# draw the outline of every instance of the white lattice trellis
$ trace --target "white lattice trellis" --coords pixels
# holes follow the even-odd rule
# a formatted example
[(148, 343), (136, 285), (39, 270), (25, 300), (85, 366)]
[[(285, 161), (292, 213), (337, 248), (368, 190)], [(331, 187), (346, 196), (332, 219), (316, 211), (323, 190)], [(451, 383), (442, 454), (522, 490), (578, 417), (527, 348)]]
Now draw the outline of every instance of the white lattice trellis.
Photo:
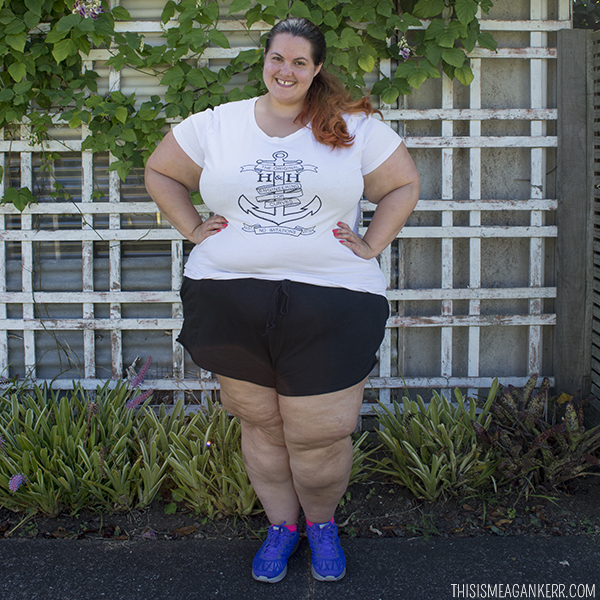
[[(481, 375), (481, 331), (487, 327), (526, 327), (527, 361), (522, 372), (500, 378), (505, 382), (522, 385), (531, 373), (543, 374), (543, 330), (555, 325), (556, 315), (544, 311), (544, 300), (556, 298), (556, 288), (546, 283), (546, 241), (556, 237), (557, 230), (550, 215), (556, 210), (557, 200), (546, 196), (546, 153), (557, 146), (557, 137), (548, 133), (557, 117), (557, 110), (548, 106), (548, 66), (558, 54), (549, 40), (558, 29), (570, 27), (570, 0), (558, 0), (554, 21), (548, 18), (548, 0), (530, 0), (530, 20), (481, 19), (482, 29), (500, 34), (498, 53), (476, 48), (470, 56), (475, 77), (467, 93), (468, 107), (457, 108), (456, 84), (443, 75), (439, 108), (412, 107), (411, 102), (382, 107), (385, 121), (405, 135), (408, 148), (440, 153), (440, 172), (426, 175), (441, 180), (439, 197), (420, 200), (414, 217), (399, 235), (398, 248), (388, 248), (381, 256), (381, 266), (391, 286), (387, 295), (394, 309), (381, 351), (379, 373), (370, 380), (384, 402), (391, 400), (390, 390), (406, 388), (461, 388), (473, 391), (490, 386), (494, 374)], [(211, 390), (217, 385), (207, 372), (194, 376), (176, 339), (182, 321), (178, 294), (184, 261), (184, 246), (180, 234), (161, 223), (154, 227), (123, 227), (123, 216), (156, 215), (156, 207), (150, 201), (123, 201), (118, 173), (108, 174), (108, 195), (104, 202), (94, 199), (94, 156), (80, 147), (88, 132), (83, 127), (77, 140), (71, 135), (39, 145), (29, 143), (26, 124), (21, 126), (21, 140), (0, 141), (0, 167), (9, 170), (8, 156), (17, 157), (21, 186), (33, 187), (33, 157), (43, 151), (78, 153), (81, 158), (81, 200), (77, 202), (43, 203), (28, 207), (22, 215), (8, 205), (0, 209), (0, 371), (20, 370), (35, 378), (40, 356), (35, 345), (38, 332), (80, 331), (83, 339), (82, 383), (93, 388), (102, 380), (98, 375), (95, 331), (109, 331), (112, 377), (123, 376), (123, 332), (143, 330), (169, 332), (172, 342), (172, 362), (169, 377), (147, 381), (145, 386), (160, 390)], [(171, 248), (170, 287), (159, 291), (122, 291), (122, 243), (144, 244), (167, 241)], [(529, 154), (530, 187), (529, 198), (484, 197), (482, 191), (482, 154), (487, 149), (516, 149)], [(37, 243), (81, 243), (81, 291), (47, 291), (34, 286), (34, 254)], [(489, 239), (526, 240), (529, 245), (528, 284), (485, 286), (482, 245)], [(490, 65), (503, 60), (516, 60), (528, 64), (529, 105), (486, 109), (482, 99), (483, 74)], [(427, 376), (399, 371), (402, 328), (432, 328), (439, 332), (439, 360), (427, 367)], [(418, 239), (431, 243), (432, 252), (441, 252), (439, 285), (425, 288), (407, 288), (402, 266), (406, 244)], [(94, 244), (108, 245), (108, 290), (95, 290)], [(484, 122), (529, 122), (528, 135), (482, 135)], [(7, 246), (10, 242), (20, 244), (21, 282), (19, 290), (9, 289)], [(82, 225), (76, 228), (35, 229), (35, 216), (80, 217)], [(124, 307), (141, 304), (171, 305), (171, 315), (154, 318), (134, 317)], [(36, 305), (66, 305), (81, 309), (81, 317), (40, 318)], [(162, 31), (158, 13), (155, 20), (120, 23), (120, 29), (153, 36)], [(526, 302), (527, 309), (498, 314), (482, 313), (482, 301)], [(457, 156), (461, 152), (468, 152), (467, 194), (457, 194)], [(466, 368), (456, 373), (456, 333), (466, 327)], [(482, 216), (507, 212), (526, 216), (517, 224), (486, 224)], [(84, 69), (101, 69), (110, 51), (93, 49), (85, 58)], [(236, 56), (239, 47), (228, 49), (209, 49), (202, 58), (210, 64)], [(22, 365), (13, 367), (8, 332), (22, 336)], [(434, 303), (441, 308), (437, 314), (409, 314), (405, 310), (406, 303)], [(413, 122), (439, 125), (439, 135), (411, 135)], [(107, 89), (121, 90), (125, 75), (108, 68)], [(218, 25), (226, 34), (239, 36), (244, 29), (241, 23), (224, 21)], [(528, 45), (502, 45), (503, 34), (528, 36)], [(455, 285), (455, 274), (460, 263), (467, 271), (468, 285)], [(456, 241), (467, 240), (468, 256), (457, 256)], [(436, 224), (417, 224), (419, 213), (437, 219)], [(93, 227), (95, 217), (108, 216), (107, 228)], [(71, 377), (52, 381), (54, 387), (71, 387)], [(392, 63), (382, 65), (382, 72), (394, 72)], [(251, 28), (257, 32), (268, 27), (260, 22)], [(22, 307), (20, 317), (6, 307)], [(97, 309), (101, 305), (108, 306), (108, 314)], [(365, 201), (365, 212), (374, 209)], [(365, 403), (364, 415), (371, 409)]]

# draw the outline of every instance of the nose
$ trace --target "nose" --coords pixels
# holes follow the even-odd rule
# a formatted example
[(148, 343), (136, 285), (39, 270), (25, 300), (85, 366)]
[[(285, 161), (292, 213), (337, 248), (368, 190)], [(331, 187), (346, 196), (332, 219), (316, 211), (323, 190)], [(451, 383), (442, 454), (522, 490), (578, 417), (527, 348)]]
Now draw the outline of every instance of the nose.
[(283, 74), (290, 74), (292, 73), (291, 64), (287, 62), (283, 62), (283, 63), (280, 68), (280, 73)]

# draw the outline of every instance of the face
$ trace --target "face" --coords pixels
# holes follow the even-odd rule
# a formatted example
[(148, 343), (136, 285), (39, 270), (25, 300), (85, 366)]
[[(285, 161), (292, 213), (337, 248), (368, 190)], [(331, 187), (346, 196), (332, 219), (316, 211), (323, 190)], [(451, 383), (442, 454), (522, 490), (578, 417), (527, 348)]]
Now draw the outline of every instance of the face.
[(284, 104), (301, 104), (314, 78), (320, 70), (322, 65), (315, 65), (312, 56), (312, 47), (309, 41), (304, 38), (282, 33), (274, 37), (268, 52), (265, 56), (263, 74), (265, 84), (271, 96), (276, 100)]

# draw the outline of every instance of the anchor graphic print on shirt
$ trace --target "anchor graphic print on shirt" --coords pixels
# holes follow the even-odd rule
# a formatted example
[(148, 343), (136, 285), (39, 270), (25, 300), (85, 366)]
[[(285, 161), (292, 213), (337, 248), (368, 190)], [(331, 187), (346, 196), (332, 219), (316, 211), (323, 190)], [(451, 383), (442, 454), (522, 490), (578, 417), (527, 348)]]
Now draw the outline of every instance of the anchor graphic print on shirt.
[(244, 223), (243, 231), (259, 235), (266, 234), (279, 234), (295, 236), (314, 234), (314, 227), (303, 227), (299, 224), (292, 226), (286, 224), (314, 215), (322, 208), (322, 200), (316, 195), (312, 198), (305, 198), (300, 177), (307, 171), (317, 173), (317, 166), (304, 164), (302, 160), (288, 160), (288, 153), (281, 150), (272, 154), (273, 160), (258, 159), (254, 164), (241, 166), (241, 172), (253, 172), (257, 179), (256, 195), (251, 200), (243, 194), (238, 198), (238, 204), (243, 212), (258, 219), (259, 223)]

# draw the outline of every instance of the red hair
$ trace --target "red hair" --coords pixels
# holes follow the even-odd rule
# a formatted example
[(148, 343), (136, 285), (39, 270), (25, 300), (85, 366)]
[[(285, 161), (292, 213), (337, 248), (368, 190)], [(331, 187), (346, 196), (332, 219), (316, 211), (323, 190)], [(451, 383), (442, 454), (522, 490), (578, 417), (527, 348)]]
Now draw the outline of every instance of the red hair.
[(338, 78), (322, 69), (317, 75), (307, 93), (302, 111), (294, 121), (305, 124), (309, 123), (313, 134), (318, 142), (335, 148), (352, 146), (355, 137), (349, 134), (343, 114), (351, 114), (363, 112), (367, 115), (377, 113), (381, 115), (380, 111), (373, 107), (368, 96), (356, 101), (352, 98)]

